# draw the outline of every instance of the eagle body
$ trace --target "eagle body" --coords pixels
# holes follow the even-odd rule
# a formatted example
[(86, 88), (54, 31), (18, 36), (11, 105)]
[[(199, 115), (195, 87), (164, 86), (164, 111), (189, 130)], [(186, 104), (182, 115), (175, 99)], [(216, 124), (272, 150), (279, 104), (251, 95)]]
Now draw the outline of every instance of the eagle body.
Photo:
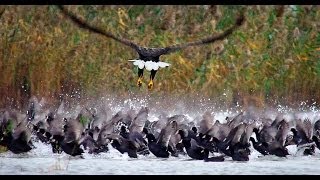
[(138, 47), (137, 50), (139, 57), (138, 59), (130, 60), (128, 61), (132, 61), (134, 65), (138, 67), (140, 69), (144, 69), (144, 68), (149, 71), (153, 70), (157, 71), (160, 68), (162, 68), (170, 66), (170, 63), (160, 62), (160, 55), (162, 55), (164, 51), (165, 53), (165, 48), (152, 48), (142, 47)]

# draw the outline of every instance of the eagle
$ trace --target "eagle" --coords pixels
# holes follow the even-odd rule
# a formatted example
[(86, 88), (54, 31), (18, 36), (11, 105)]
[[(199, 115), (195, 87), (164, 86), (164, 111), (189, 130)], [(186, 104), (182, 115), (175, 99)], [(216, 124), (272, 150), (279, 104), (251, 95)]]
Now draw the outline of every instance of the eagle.
[(210, 36), (199, 40), (184, 43), (180, 44), (172, 45), (165, 47), (156, 48), (144, 47), (137, 44), (127, 39), (121, 37), (117, 37), (117, 36), (98, 27), (95, 27), (87, 23), (69, 11), (62, 5), (58, 5), (58, 9), (59, 8), (63, 14), (71, 20), (81, 28), (89, 30), (92, 32), (99, 34), (112, 39), (135, 50), (138, 54), (138, 58), (128, 61), (132, 61), (134, 65), (138, 67), (138, 75), (137, 86), (141, 87), (142, 83), (144, 69), (150, 71), (150, 79), (148, 85), (148, 89), (152, 89), (154, 84), (153, 82), (156, 74), (159, 69), (170, 66), (170, 64), (165, 62), (160, 62), (160, 56), (175, 52), (192, 46), (197, 46), (212, 43), (219, 40), (223, 40), (235, 31), (239, 27), (243, 24), (245, 18), (243, 13), (240, 13), (235, 22), (232, 26), (223, 32), (219, 34)]

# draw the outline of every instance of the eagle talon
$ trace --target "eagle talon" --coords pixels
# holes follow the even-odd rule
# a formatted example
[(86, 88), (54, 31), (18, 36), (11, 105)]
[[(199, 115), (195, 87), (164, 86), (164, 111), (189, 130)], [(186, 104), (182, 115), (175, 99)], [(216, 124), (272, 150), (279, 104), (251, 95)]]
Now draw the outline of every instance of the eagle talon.
[(153, 87), (153, 81), (151, 79), (150, 82), (148, 84), (148, 88), (150, 91)]
[(137, 86), (141, 87), (142, 85), (142, 80), (139, 76), (139, 78), (137, 82)]

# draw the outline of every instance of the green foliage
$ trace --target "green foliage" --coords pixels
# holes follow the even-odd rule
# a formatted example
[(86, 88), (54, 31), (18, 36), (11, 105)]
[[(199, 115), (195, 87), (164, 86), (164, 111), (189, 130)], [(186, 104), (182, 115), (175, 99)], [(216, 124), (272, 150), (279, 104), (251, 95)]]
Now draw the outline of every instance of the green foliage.
[(14, 126), (13, 128), (14, 123), (13, 125), (13, 120), (12, 119), (8, 119), (7, 125), (5, 130), (6, 134), (12, 133)]
[[(129, 16), (131, 20), (135, 20), (140, 14), (142, 14), (145, 8), (145, 5), (138, 5), (134, 7), (129, 9), (128, 12), (128, 16)], [(160, 7), (156, 7), (155, 9), (154, 7), (154, 11), (156, 15), (159, 15), (161, 13), (161, 9)]]
[(225, 9), (226, 14), (221, 18), (221, 19), (218, 23), (216, 29), (218, 30), (222, 30), (231, 25), (234, 21), (234, 13), (232, 9), (233, 8), (227, 7)]
[(271, 13), (270, 13), (267, 21), (268, 21), (269, 26), (272, 26), (273, 24), (276, 20), (276, 14), (275, 10), (272, 10)]
[(89, 119), (82, 115), (80, 115), (80, 119), (79, 119), (81, 124), (84, 126), (86, 126), (89, 121)]

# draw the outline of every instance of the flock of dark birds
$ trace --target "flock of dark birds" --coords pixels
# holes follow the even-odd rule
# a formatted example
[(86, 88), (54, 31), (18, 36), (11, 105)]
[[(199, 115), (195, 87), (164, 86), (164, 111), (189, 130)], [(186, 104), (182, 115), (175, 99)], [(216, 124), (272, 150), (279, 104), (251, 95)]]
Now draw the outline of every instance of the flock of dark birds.
[(188, 156), (192, 159), (217, 162), (224, 161), (226, 157), (231, 157), (235, 161), (248, 161), (253, 148), (264, 156), (271, 155), (282, 157), (289, 155), (287, 145), (296, 145), (302, 147), (303, 155), (314, 155), (316, 148), (320, 148), (320, 120), (312, 122), (308, 119), (302, 120), (298, 118), (289, 121), (285, 119), (283, 114), (279, 114), (273, 119), (242, 112), (233, 117), (226, 117), (224, 124), (215, 119), (211, 112), (206, 112), (200, 119), (191, 121), (185, 115), (176, 115), (169, 117), (163, 113), (159, 116), (158, 121), (148, 121), (149, 108), (143, 107), (137, 112), (132, 109), (119, 111), (113, 116), (110, 108), (105, 105), (96, 105), (90, 108), (77, 106), (66, 111), (65, 102), (54, 108), (45, 108), (36, 98), (32, 98), (29, 103), (27, 112), (23, 113), (17, 110), (1, 109), (0, 114), (0, 147), (16, 154), (25, 153), (35, 148), (33, 142), (41, 142), (50, 145), (53, 153), (63, 153), (83, 158), (82, 153), (98, 154), (109, 151), (109, 148), (114, 148), (123, 154), (127, 153), (130, 158), (135, 158), (152, 154), (159, 158), (163, 158), (183, 156)]

